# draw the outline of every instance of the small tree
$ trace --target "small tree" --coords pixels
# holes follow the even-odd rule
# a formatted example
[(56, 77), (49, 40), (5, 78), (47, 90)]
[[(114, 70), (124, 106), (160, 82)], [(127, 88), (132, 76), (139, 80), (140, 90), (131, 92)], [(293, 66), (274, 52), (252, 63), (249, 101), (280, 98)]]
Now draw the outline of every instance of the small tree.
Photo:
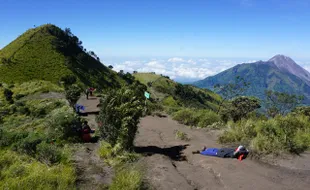
[(13, 103), (13, 97), (12, 99), (13, 93), (10, 89), (4, 89), (4, 95), (7, 101), (11, 103)]
[(69, 86), (74, 84), (74, 82), (75, 84), (77, 80), (76, 76), (72, 75), (65, 75), (67, 76), (63, 76), (61, 79), (61, 80), (64, 84), (65, 88)]
[(221, 94), (223, 98), (221, 102), (217, 111), (217, 113), (219, 113), (223, 105), (226, 100), (230, 100), (235, 97), (242, 95), (242, 93), (246, 91), (246, 90), (249, 86), (249, 83), (245, 81), (242, 77), (238, 76), (237, 76), (234, 81), (235, 82), (222, 85), (218, 84), (215, 85), (214, 88), (217, 93)]
[(235, 122), (241, 119), (246, 117), (247, 115), (248, 114), (257, 109), (261, 107), (260, 105), (260, 101), (256, 98), (252, 97), (246, 97), (242, 96), (244, 97), (238, 97), (232, 100), (232, 106), (231, 115), (233, 119)]
[(113, 69), (113, 66), (111, 65), (108, 66), (109, 69)]
[(136, 92), (136, 88), (132, 86), (128, 87), (124, 87), (119, 90), (108, 93), (103, 99), (101, 103), (102, 107), (97, 119), (100, 128), (101, 136), (113, 146), (119, 143), (123, 149), (129, 149), (133, 146), (133, 142), (137, 131), (140, 117), (142, 117), (143, 107), (143, 98), (141, 94)]
[(274, 117), (277, 115), (284, 115), (289, 112), (301, 103), (304, 98), (303, 96), (299, 96), (292, 94), (292, 95), (282, 92), (280, 92), (268, 90), (269, 91), (265, 91), (266, 97), (266, 103), (267, 113), (270, 117)]
[(65, 94), (66, 98), (68, 101), (70, 105), (73, 109), (75, 109), (75, 105), (80, 97), (81, 93), (81, 89), (77, 86), (76, 85), (72, 85), (68, 87), (67, 87), (65, 91)]

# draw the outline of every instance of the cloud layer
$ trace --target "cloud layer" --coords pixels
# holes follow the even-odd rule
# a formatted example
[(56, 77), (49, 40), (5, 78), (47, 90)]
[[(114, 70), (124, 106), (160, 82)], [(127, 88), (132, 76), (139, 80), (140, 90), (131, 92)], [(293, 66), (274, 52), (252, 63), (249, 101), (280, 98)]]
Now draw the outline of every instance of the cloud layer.
[[(214, 75), (234, 66), (238, 64), (245, 63), (249, 63), (256, 62), (256, 60), (240, 59), (236, 60), (222, 59), (196, 58), (192, 58), (170, 57), (172, 58), (158, 59), (137, 59), (114, 61), (115, 60), (104, 61), (104, 65), (111, 65), (115, 68), (112, 69), (118, 72), (118, 71), (123, 70), (126, 72), (131, 72), (135, 71), (142, 72), (154, 72), (157, 74), (161, 74), (166, 75), (173, 79), (177, 81), (184, 82), (189, 82), (199, 80)], [(300, 64), (307, 69), (310, 69), (310, 64)]]

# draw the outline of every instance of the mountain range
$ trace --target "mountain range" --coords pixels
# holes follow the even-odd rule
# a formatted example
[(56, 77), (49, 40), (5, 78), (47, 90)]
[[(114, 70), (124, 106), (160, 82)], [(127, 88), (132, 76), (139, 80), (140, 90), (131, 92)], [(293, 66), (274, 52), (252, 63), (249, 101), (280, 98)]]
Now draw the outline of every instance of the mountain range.
[(305, 98), (304, 103), (310, 104), (310, 73), (306, 70), (300, 66), (293, 60), (291, 58), (284, 55), (277, 55), (266, 61), (260, 61), (252, 63), (247, 63), (239, 64), (216, 75), (208, 77), (200, 81), (194, 82), (194, 85), (198, 87), (203, 88), (213, 89), (214, 85), (218, 84), (222, 85), (234, 82), (235, 78), (238, 76), (242, 77), (245, 81), (250, 83), (249, 88), (244, 92), (244, 96), (245, 95), (255, 96), (261, 99), (265, 99), (265, 90), (270, 90), (289, 93), (290, 94), (303, 95)]

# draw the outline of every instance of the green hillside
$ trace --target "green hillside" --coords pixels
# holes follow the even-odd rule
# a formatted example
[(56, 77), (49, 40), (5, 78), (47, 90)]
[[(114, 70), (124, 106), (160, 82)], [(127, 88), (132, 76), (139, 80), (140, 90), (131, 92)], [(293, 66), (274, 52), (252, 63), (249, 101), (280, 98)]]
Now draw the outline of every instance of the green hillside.
[(150, 73), (135, 73), (134, 76), (135, 78), (148, 87), (148, 91), (151, 93), (151, 97), (157, 101), (162, 102), (164, 106), (169, 107), (175, 107), (182, 106), (196, 108), (206, 108), (215, 110), (217, 107), (220, 100), (220, 96), (207, 89), (200, 89), (193, 86), (187, 85), (183, 85), (171, 80), (167, 77), (154, 74)]
[(265, 99), (265, 90), (271, 90), (289, 93), (291, 94), (304, 95), (305, 97), (305, 102), (309, 102), (310, 94), (310, 87), (306, 83), (296, 76), (289, 73), (282, 72), (271, 64), (263, 64), (258, 62), (258, 63), (245, 64), (241, 64), (220, 73), (216, 75), (194, 83), (197, 86), (203, 88), (213, 89), (214, 85), (219, 84), (227, 84), (234, 81), (237, 76), (244, 78), (250, 85), (246, 92), (243, 94), (250, 96), (255, 96), (261, 99)]
[(63, 30), (51, 24), (47, 24), (36, 28), (30, 29), (2, 49), (0, 51), (0, 82), (11, 83), (19, 83), (35, 79), (50, 81), (57, 84), (63, 76), (70, 75), (75, 75), (79, 81), (88, 86), (95, 86), (99, 88), (103, 88), (119, 86), (123, 81), (117, 74), (100, 63), (99, 58), (97, 58), (93, 52), (89, 53), (86, 53), (82, 46), (82, 42), (77, 37), (73, 35), (69, 29)]

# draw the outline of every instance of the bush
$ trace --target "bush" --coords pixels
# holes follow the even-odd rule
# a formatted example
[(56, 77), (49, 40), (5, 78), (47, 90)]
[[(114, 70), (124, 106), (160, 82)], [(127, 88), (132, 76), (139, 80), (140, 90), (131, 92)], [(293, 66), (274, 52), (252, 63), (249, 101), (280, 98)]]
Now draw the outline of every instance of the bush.
[(23, 155), (19, 155), (12, 151), (0, 151), (1, 156), (0, 159), (0, 189), (45, 189), (49, 190), (56, 189), (75, 189), (75, 182), (76, 178), (74, 169), (71, 165), (67, 165), (61, 164), (54, 166), (50, 167), (35, 160), (27, 156)]
[(142, 189), (143, 183), (143, 175), (141, 170), (136, 167), (131, 166), (127, 166), (127, 167), (122, 168), (117, 171), (115, 176), (110, 187), (110, 190), (135, 190)]
[(178, 111), (173, 114), (173, 119), (183, 124), (196, 127), (203, 128), (207, 127), (207, 126), (220, 121), (220, 117), (215, 113), (213, 111), (207, 110), (194, 110), (186, 108)]
[(4, 93), (3, 91), (5, 99), (9, 102), (12, 103), (13, 102), (12, 95), (13, 97), (13, 92), (9, 89), (4, 89)]
[(81, 93), (81, 89), (79, 87), (75, 85), (70, 85), (72, 86), (67, 87), (65, 91), (65, 94), (66, 98), (68, 101), (70, 105), (70, 106), (74, 108), (75, 105), (80, 97)]
[(187, 134), (181, 131), (177, 130), (175, 132), (175, 138), (178, 139), (186, 141), (189, 141), (190, 139)]
[(60, 149), (56, 145), (52, 144), (49, 144), (45, 142), (43, 142), (37, 145), (36, 156), (38, 160), (44, 163), (49, 165), (57, 163), (59, 163), (62, 157), (62, 153)]
[(226, 131), (219, 138), (220, 143), (227, 143), (236, 142), (245, 144), (249, 144), (252, 149), (259, 153), (268, 154), (272, 153), (275, 154), (279, 154), (283, 152), (289, 152), (293, 153), (298, 154), (304, 151), (310, 147), (310, 121), (308, 117), (301, 115), (302, 116), (287, 115), (286, 117), (278, 116), (272, 119), (266, 120), (242, 120), (236, 123), (229, 123), (230, 128)]
[(190, 109), (189, 109), (185, 108), (187, 109), (182, 109), (173, 114), (173, 119), (183, 124), (191, 126), (195, 126), (197, 125), (199, 121), (199, 116), (198, 118), (196, 114), (195, 116), (195, 111)]
[(46, 122), (46, 126), (48, 129), (48, 135), (50, 139), (55, 139), (64, 140), (72, 142), (76, 142), (80, 140), (79, 135), (79, 129), (81, 129), (82, 124), (80, 118), (73, 113), (66, 105), (62, 108), (53, 110), (49, 115), (48, 118), (49, 118)]
[(36, 134), (29, 134), (28, 136), (17, 143), (15, 148), (16, 148), (18, 152), (27, 154), (31, 156), (35, 156), (37, 148), (37, 145), (41, 143), (44, 139), (45, 141), (44, 137), (40, 136)]
[(113, 146), (118, 143), (125, 149), (129, 149), (133, 146), (133, 142), (137, 131), (139, 120), (142, 115), (143, 109), (143, 95), (138, 96), (137, 97), (138, 93), (128, 87), (124, 87), (119, 90), (111, 92), (109, 92), (107, 96), (103, 98), (103, 100), (101, 103), (102, 107), (99, 114), (97, 118), (98, 123), (105, 124), (98, 127), (103, 138)]
[(126, 151), (123, 150), (120, 144), (116, 144), (113, 148), (112, 145), (104, 141), (101, 141), (100, 144), (98, 151), (99, 156), (104, 159), (105, 162), (109, 165), (114, 166), (118, 166), (122, 164), (129, 163), (136, 161), (139, 157), (139, 155), (138, 154)]
[(212, 124), (220, 121), (220, 116), (214, 112), (212, 111), (206, 111), (201, 115), (198, 125), (199, 128), (205, 128)]

